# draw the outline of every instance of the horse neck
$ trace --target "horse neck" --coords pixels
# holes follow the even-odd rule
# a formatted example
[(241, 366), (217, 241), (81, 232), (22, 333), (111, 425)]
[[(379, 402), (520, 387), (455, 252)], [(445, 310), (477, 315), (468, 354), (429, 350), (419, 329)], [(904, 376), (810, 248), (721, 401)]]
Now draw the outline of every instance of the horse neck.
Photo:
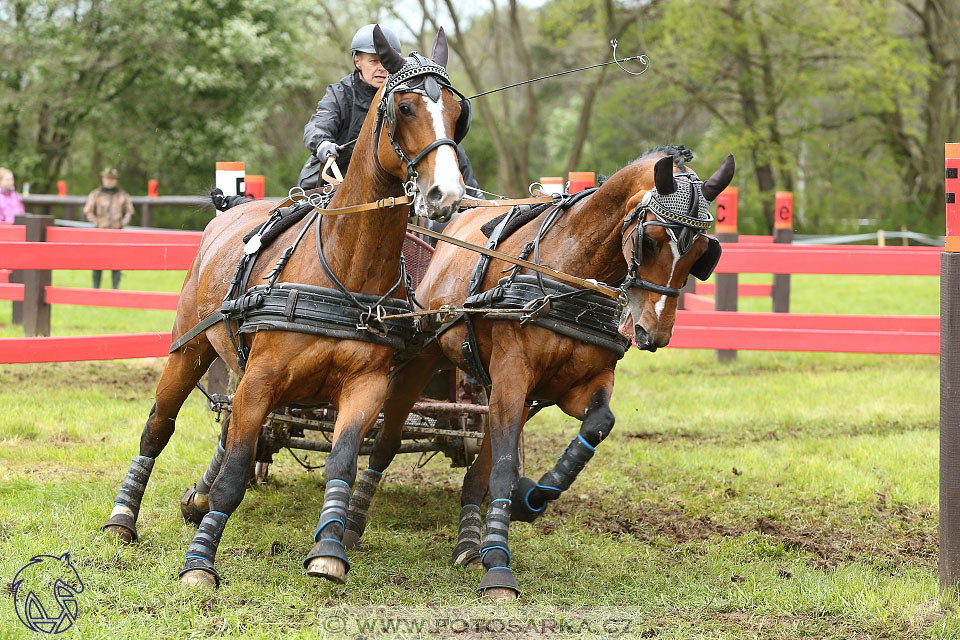
[(597, 191), (563, 213), (541, 241), (540, 258), (542, 263), (579, 277), (590, 278), (606, 282), (616, 281), (625, 275), (626, 267), (621, 250), (623, 217), (624, 205), (635, 192), (633, 181), (617, 173), (600, 187)]
[[(408, 206), (399, 206), (391, 209), (383, 209), (326, 218), (322, 222), (322, 240), (325, 257), (333, 272), (349, 291), (362, 293), (385, 293), (398, 279), (400, 256), (406, 227)], [(376, 159), (372, 129), (372, 119), (369, 115), (357, 143), (348, 172), (329, 206), (333, 208), (351, 206), (403, 195), (403, 187), (399, 180), (382, 169)]]

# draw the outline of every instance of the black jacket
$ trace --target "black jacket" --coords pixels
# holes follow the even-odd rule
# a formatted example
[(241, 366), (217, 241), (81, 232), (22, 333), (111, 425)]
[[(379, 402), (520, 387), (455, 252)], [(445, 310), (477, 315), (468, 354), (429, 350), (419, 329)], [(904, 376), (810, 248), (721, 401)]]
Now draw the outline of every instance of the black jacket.
[[(305, 189), (316, 188), (323, 163), (315, 157), (318, 145), (327, 139), (342, 145), (357, 138), (377, 89), (362, 80), (358, 71), (354, 72), (328, 87), (324, 96), (319, 102), (316, 111), (305, 125), (303, 139), (305, 145), (311, 153), (300, 174), (298, 184)], [(462, 148), (458, 144), (457, 151), (460, 170), (466, 186), (478, 187), (470, 162)], [(340, 150), (337, 163), (342, 173), (346, 175), (353, 151), (353, 145)]]

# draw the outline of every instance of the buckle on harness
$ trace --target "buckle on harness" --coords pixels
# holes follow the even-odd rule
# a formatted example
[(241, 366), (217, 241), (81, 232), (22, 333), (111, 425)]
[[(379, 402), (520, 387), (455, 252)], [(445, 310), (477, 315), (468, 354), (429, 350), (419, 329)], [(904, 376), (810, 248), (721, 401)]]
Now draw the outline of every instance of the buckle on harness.
[(548, 295), (541, 298), (533, 300), (527, 303), (523, 308), (526, 313), (521, 313), (520, 322), (521, 327), (525, 326), (530, 323), (538, 319), (543, 315), (549, 313), (551, 309), (551, 296)]
[[(367, 311), (361, 312), (358, 324), (357, 323), (356, 328), (361, 331), (366, 331), (380, 337), (387, 337), (389, 330), (383, 319), (384, 313), (384, 309), (381, 305), (377, 305), (375, 312), (373, 307), (368, 307)], [(370, 325), (371, 320), (379, 324), (380, 328), (374, 327)]]

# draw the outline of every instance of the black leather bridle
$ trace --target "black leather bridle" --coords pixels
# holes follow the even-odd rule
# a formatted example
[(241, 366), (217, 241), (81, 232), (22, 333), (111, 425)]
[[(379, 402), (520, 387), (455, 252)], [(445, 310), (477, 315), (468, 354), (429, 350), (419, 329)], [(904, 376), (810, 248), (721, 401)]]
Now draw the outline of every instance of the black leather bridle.
[[(633, 243), (626, 279), (620, 287), (625, 291), (631, 288), (638, 288), (670, 297), (679, 297), (680, 289), (647, 281), (639, 275), (643, 260), (643, 247), (646, 226), (662, 226), (676, 246), (682, 257), (690, 250), (699, 236), (704, 234), (711, 242), (710, 248), (693, 266), (691, 273), (701, 280), (708, 278), (719, 259), (719, 241), (704, 233), (714, 219), (707, 208), (709, 203), (704, 199), (699, 178), (692, 172), (673, 174), (679, 189), (684, 190), (680, 196), (661, 196), (655, 187), (646, 193), (640, 203), (623, 220), (623, 245), (631, 238)], [(647, 213), (653, 213), (655, 220), (646, 220)], [(629, 229), (635, 220), (635, 227)]]

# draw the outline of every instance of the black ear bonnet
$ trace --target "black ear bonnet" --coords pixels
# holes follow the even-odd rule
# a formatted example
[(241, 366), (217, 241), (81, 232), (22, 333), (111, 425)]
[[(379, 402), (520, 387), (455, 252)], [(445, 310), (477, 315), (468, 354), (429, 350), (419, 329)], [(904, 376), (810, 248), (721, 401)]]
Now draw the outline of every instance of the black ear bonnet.
[(468, 133), (472, 120), (472, 107), (469, 99), (452, 86), (449, 76), (444, 67), (416, 52), (412, 52), (405, 60), (403, 67), (394, 74), (390, 74), (384, 87), (379, 110), (385, 119), (391, 136), (395, 134), (397, 120), (394, 93), (418, 93), (435, 102), (441, 99), (441, 87), (447, 88), (460, 98), (461, 111), (454, 129), (453, 140), (459, 144)]

